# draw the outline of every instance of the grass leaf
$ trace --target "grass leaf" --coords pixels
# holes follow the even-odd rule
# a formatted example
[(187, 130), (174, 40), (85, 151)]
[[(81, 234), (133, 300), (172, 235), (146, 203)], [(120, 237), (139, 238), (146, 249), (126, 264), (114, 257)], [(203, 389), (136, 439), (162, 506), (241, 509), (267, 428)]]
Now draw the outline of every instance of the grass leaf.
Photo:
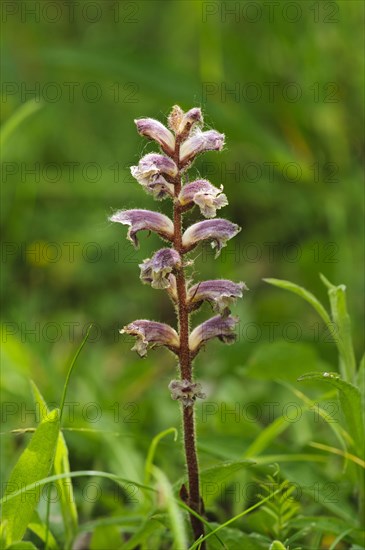
[(145, 467), (145, 483), (148, 484), (150, 480), (150, 477), (152, 472), (154, 455), (158, 444), (160, 440), (169, 434), (174, 432), (174, 440), (176, 443), (178, 433), (175, 427), (171, 427), (161, 432), (154, 437), (149, 448), (146, 460)]
[(337, 336), (338, 346), (343, 365), (341, 371), (345, 380), (349, 382), (353, 382), (355, 377), (356, 367), (356, 363), (352, 339), (350, 317), (347, 310), (346, 293), (346, 286), (342, 284), (343, 285), (336, 286), (332, 284), (321, 274), (320, 276), (322, 281), (327, 287), (330, 301), (332, 317), (336, 327), (338, 334)]
[(308, 373), (302, 376), (298, 379), (299, 381), (314, 380), (321, 380), (335, 387), (338, 391), (341, 408), (347, 425), (348, 430), (353, 440), (355, 448), (359, 454), (359, 456), (363, 456), (364, 422), (363, 412), (361, 406), (362, 401), (360, 392), (355, 386), (341, 379), (340, 375), (337, 373), (331, 373), (327, 372), (323, 373)]
[(289, 281), (272, 278), (264, 278), (263, 280), (268, 283), (272, 285), (283, 289), (291, 292), (298, 295), (308, 302), (317, 312), (321, 317), (326, 324), (331, 326), (331, 320), (329, 315), (324, 307), (321, 303), (312, 293), (308, 291), (304, 288), (296, 284)]

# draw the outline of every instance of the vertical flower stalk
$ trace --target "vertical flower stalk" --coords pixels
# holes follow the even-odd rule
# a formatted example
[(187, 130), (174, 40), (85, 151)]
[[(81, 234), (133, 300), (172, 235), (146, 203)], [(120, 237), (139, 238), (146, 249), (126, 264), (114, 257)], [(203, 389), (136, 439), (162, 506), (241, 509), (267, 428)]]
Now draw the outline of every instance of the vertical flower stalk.
[[(196, 442), (194, 407), (196, 399), (205, 397), (201, 390), (201, 385), (193, 380), (193, 361), (205, 343), (215, 337), (226, 343), (232, 343), (235, 339), (234, 328), (239, 319), (230, 314), (230, 306), (247, 288), (244, 283), (236, 283), (223, 279), (210, 280), (193, 283), (187, 281), (186, 269), (194, 263), (185, 256), (203, 241), (210, 241), (218, 256), (227, 241), (240, 232), (240, 227), (225, 219), (215, 218), (217, 210), (228, 204), (226, 194), (203, 178), (188, 183), (186, 175), (197, 155), (210, 150), (223, 150), (225, 136), (214, 130), (202, 131), (203, 119), (200, 108), (194, 108), (184, 113), (180, 107), (174, 106), (168, 118), (168, 127), (153, 119), (147, 118), (135, 120), (138, 133), (160, 144), (161, 152), (147, 154), (131, 170), (132, 175), (143, 188), (157, 200), (170, 199), (173, 205), (172, 219), (160, 213), (147, 210), (132, 210), (118, 211), (110, 217), (111, 221), (129, 226), (127, 238), (138, 248), (137, 233), (142, 230), (154, 231), (171, 246), (158, 250), (140, 265), (142, 282), (150, 284), (152, 288), (166, 290), (174, 304), (177, 316), (177, 330), (163, 323), (140, 319), (129, 324), (120, 331), (136, 337), (136, 343), (133, 348), (143, 358), (151, 347), (165, 346), (178, 357), (180, 379), (170, 381), (171, 398), (181, 402), (188, 484), (181, 487), (180, 497), (199, 516), (204, 515), (204, 505), (201, 497)], [(217, 315), (190, 331), (190, 317), (204, 302), (208, 302)], [(202, 215), (207, 219), (196, 223), (185, 229), (183, 225), (184, 213), (197, 205)], [(189, 514), (195, 541), (204, 536), (204, 524), (196, 515)], [(206, 548), (203, 541), (201, 548)]]

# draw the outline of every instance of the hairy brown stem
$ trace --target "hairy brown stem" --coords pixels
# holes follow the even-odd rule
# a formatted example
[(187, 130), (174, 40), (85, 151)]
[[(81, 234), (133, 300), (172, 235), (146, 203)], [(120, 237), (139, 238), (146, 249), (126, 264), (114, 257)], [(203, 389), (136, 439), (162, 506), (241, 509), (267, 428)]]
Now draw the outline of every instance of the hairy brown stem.
[[(184, 445), (188, 475), (188, 483), (189, 487), (186, 501), (190, 508), (199, 514), (202, 514), (202, 500), (200, 494), (199, 471), (196, 447), (196, 442), (194, 412), (194, 405), (186, 406), (183, 403), (183, 415)], [(177, 309), (180, 341), (179, 358), (181, 379), (192, 381), (192, 360), (189, 348), (189, 309), (186, 302), (186, 283), (184, 269), (182, 266), (176, 275), (177, 299)], [(182, 208), (177, 204), (176, 199), (180, 192), (182, 184), (180, 172), (178, 177), (175, 182), (175, 199), (173, 216), (174, 222), (174, 248), (182, 255), (185, 253), (182, 245)], [(190, 520), (195, 539), (197, 539), (204, 535), (204, 525), (200, 519), (190, 513)], [(174, 159), (178, 167), (179, 161), (180, 140), (176, 139), (176, 145)], [(206, 550), (205, 542), (201, 542), (201, 550)]]

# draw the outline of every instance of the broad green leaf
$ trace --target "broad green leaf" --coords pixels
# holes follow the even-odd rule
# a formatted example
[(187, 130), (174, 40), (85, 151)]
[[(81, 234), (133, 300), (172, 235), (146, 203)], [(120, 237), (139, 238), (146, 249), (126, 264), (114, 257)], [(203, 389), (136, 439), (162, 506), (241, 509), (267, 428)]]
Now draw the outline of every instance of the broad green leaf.
[(323, 320), (327, 325), (331, 325), (331, 320), (329, 315), (324, 307), (321, 303), (312, 293), (308, 291), (304, 288), (289, 281), (272, 278), (264, 278), (263, 280), (268, 283), (272, 285), (294, 293), (298, 295), (308, 302), (317, 312)]
[(104, 550), (107, 548), (112, 549), (121, 547), (122, 543), (121, 531), (117, 526), (113, 525), (107, 526), (100, 526), (95, 529), (92, 535), (92, 538), (89, 546), (90, 550)]
[(164, 507), (166, 508), (169, 518), (174, 541), (173, 548), (177, 550), (183, 550), (188, 547), (186, 530), (185, 529), (184, 519), (177, 502), (174, 497), (172, 487), (169, 481), (163, 472), (158, 468), (154, 466), (153, 469), (153, 473), (158, 483), (159, 495)]
[(353, 382), (354, 380), (356, 369), (356, 364), (353, 346), (351, 330), (351, 321), (347, 310), (346, 295), (346, 286), (342, 284), (343, 285), (336, 286), (332, 284), (321, 274), (320, 276), (322, 281), (327, 287), (330, 301), (332, 317), (338, 332), (338, 346), (343, 364), (343, 368), (341, 370), (344, 379), (349, 382)]
[(9, 546), (6, 547), (6, 550), (37, 550), (36, 546), (32, 543), (28, 541), (18, 541), (16, 542), (15, 542)]
[[(44, 418), (34, 433), (28, 445), (22, 453), (9, 478), (4, 496), (4, 501), (2, 513), (3, 521), (7, 521), (5, 539), (7, 544), (21, 540), (30, 521), (41, 495), (40, 485), (37, 484), (48, 475), (52, 467), (60, 428), (59, 417), (60, 413), (59, 409), (55, 409)], [(29, 490), (9, 500), (8, 496), (31, 484), (35, 484), (35, 490)]]
[[(61, 478), (55, 482), (60, 496), (60, 501), (61, 509), (67, 540), (71, 541), (77, 528), (78, 523), (78, 519), (72, 484), (70, 478)], [(70, 469), (68, 455), (68, 450), (66, 442), (62, 432), (60, 432), (58, 438), (56, 451), (54, 461), (54, 474), (70, 473)], [(47, 404), (36, 385), (32, 380), (31, 385), (34, 399), (40, 410), (41, 418), (44, 418), (48, 412)]]
[(273, 541), (269, 548), (269, 550), (286, 550), (286, 548), (280, 541), (276, 540), (274, 541)]
[[(225, 527), (219, 535), (221, 540), (224, 544), (224, 548), (231, 550), (267, 550), (267, 545), (265, 545), (256, 540), (251, 536), (243, 532), (236, 528), (229, 528)], [(214, 537), (209, 540), (209, 550), (222, 550), (221, 542)], [(214, 523), (210, 523), (210, 527), (215, 528), (220, 524)]]
[(360, 393), (362, 394), (363, 402), (364, 404), (365, 396), (365, 355), (364, 353), (360, 362), (359, 367), (357, 374), (357, 380), (356, 384), (359, 389)]
[(339, 518), (334, 517), (330, 517), (323, 515), (317, 516), (308, 516), (300, 518), (296, 518), (292, 520), (292, 527), (299, 529), (306, 526), (308, 530), (319, 531), (325, 533), (331, 533), (335, 535), (339, 535), (349, 528), (352, 528), (352, 535), (357, 542), (359, 542), (363, 539), (365, 532), (357, 527), (356, 518), (353, 518), (353, 522)]
[(36, 510), (35, 510), (29, 524), (28, 525), (28, 529), (35, 533), (44, 543), (47, 538), (48, 550), (57, 550), (58, 548), (57, 543), (49, 529), (47, 533), (47, 528), (45, 524), (41, 520)]
[(347, 426), (349, 432), (353, 440), (354, 444), (359, 456), (363, 457), (364, 425), (364, 419), (363, 415), (361, 395), (358, 389), (353, 385), (341, 379), (339, 374), (327, 372), (321, 373), (314, 372), (305, 374), (298, 379), (299, 381), (314, 380), (321, 380), (335, 387), (338, 391), (340, 404)]

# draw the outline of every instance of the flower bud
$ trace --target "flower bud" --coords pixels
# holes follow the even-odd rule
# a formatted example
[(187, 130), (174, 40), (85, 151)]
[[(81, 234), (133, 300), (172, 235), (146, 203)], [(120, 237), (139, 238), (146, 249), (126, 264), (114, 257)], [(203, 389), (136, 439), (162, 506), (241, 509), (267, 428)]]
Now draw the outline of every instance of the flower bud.
[(200, 282), (192, 286), (188, 289), (187, 296), (188, 303), (191, 311), (199, 308), (203, 301), (206, 301), (210, 303), (214, 311), (223, 316), (229, 315), (230, 311), (230, 307), (238, 298), (242, 298), (242, 290), (248, 290), (244, 283), (235, 283), (229, 280), (223, 279), (219, 280), (209, 280)]
[(189, 347), (193, 355), (196, 355), (202, 345), (207, 341), (216, 337), (223, 342), (229, 344), (233, 343), (237, 337), (234, 331), (235, 326), (238, 322), (239, 318), (230, 315), (226, 317), (216, 316), (201, 324), (192, 331), (189, 337)]
[(182, 110), (179, 106), (175, 105), (172, 110), (168, 118), (168, 124), (170, 128), (181, 140), (187, 137), (194, 126), (203, 124), (203, 117), (200, 108), (193, 108), (185, 113)]
[(172, 133), (160, 122), (154, 119), (150, 118), (136, 119), (135, 122), (139, 134), (153, 140), (157, 141), (160, 145), (165, 153), (169, 155), (173, 155), (175, 148), (175, 139)]
[(219, 209), (228, 204), (227, 196), (222, 192), (223, 186), (219, 189), (211, 184), (208, 180), (200, 179), (187, 184), (183, 187), (179, 195), (179, 203), (183, 206), (188, 206), (194, 203), (199, 206), (201, 213), (207, 218), (211, 218), (215, 217), (217, 208)]
[(174, 269), (181, 267), (181, 259), (179, 253), (175, 250), (171, 248), (165, 248), (156, 252), (151, 259), (146, 259), (139, 266), (141, 270), (140, 279), (145, 283), (150, 283), (153, 288), (160, 289), (165, 289), (170, 287), (171, 283), (168, 275), (171, 274)]
[(222, 150), (225, 138), (224, 134), (221, 134), (214, 130), (211, 130), (203, 132), (199, 129), (196, 129), (194, 133), (185, 141), (182, 144), (180, 150), (180, 162), (184, 165), (192, 160), (200, 153), (211, 150)]
[(176, 177), (178, 170), (176, 165), (173, 160), (165, 156), (156, 153), (152, 153), (144, 156), (139, 162), (138, 166), (131, 166), (131, 172), (133, 176), (142, 186), (149, 193), (153, 195), (156, 199), (160, 200), (169, 196), (174, 196), (174, 185), (166, 180)]
[(120, 334), (128, 334), (137, 338), (136, 342), (131, 351), (135, 351), (142, 357), (147, 356), (147, 350), (157, 346), (165, 346), (175, 353), (178, 353), (179, 343), (179, 337), (175, 330), (167, 324), (146, 320), (136, 320), (120, 330)]
[(216, 257), (219, 256), (221, 249), (225, 246), (227, 241), (235, 236), (241, 229), (239, 226), (227, 220), (218, 218), (213, 220), (207, 220), (196, 223), (189, 227), (184, 233), (182, 237), (182, 243), (186, 252), (194, 248), (199, 241), (206, 240), (212, 240), (212, 248), (217, 248)]
[(135, 209), (133, 210), (122, 210), (118, 211), (109, 218), (110, 221), (119, 223), (130, 226), (128, 230), (127, 238), (131, 241), (134, 247), (138, 249), (139, 243), (136, 234), (141, 230), (147, 230), (156, 232), (162, 238), (170, 241), (173, 239), (174, 231), (174, 226), (171, 220), (166, 216), (160, 213), (152, 211), (139, 209)]
[(181, 380), (172, 380), (168, 386), (171, 392), (171, 396), (173, 400), (177, 400), (181, 401), (184, 407), (192, 406), (197, 398), (203, 399), (207, 396), (201, 391), (201, 384), (191, 382), (186, 379)]

